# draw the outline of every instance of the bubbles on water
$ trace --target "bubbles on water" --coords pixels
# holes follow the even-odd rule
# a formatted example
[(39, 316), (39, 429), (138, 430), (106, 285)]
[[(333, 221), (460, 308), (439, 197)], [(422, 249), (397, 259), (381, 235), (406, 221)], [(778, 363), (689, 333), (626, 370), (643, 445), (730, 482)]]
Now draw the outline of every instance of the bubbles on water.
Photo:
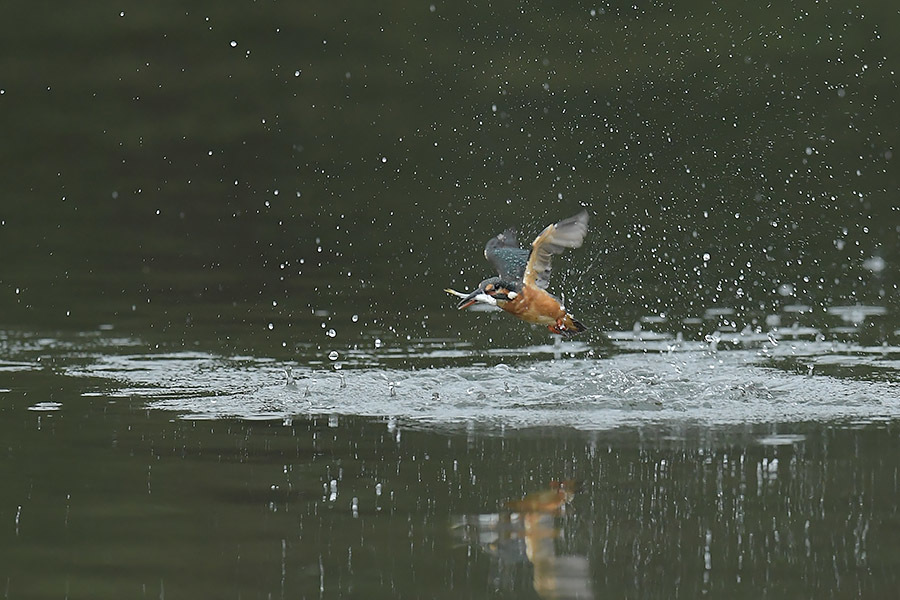
[(331, 338), (332, 338), (336, 337), (336, 333), (335, 329), (331, 328), (326, 331), (326, 335)]
[(380, 338), (376, 338), (374, 341), (374, 346), (377, 350), (377, 348), (381, 348), (383, 345), (383, 343), (381, 339)]
[(360, 317), (356, 314), (354, 314), (353, 316), (352, 314), (351, 321), (354, 323), (358, 322), (359, 318)]
[(274, 324), (271, 322), (270, 321), (267, 325), (267, 327), (269, 330), (273, 330), (274, 328)]
[(333, 361), (337, 360), (339, 358), (339, 354), (336, 350), (332, 350), (328, 355), (328, 358)]

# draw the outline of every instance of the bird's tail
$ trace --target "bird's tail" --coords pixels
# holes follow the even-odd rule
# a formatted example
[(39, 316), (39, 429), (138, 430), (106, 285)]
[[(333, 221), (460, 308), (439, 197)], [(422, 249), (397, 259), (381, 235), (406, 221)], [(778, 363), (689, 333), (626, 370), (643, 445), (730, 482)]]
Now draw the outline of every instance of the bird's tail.
[(561, 320), (564, 327), (561, 332), (565, 335), (573, 335), (587, 330), (587, 327), (577, 320), (570, 314), (566, 313), (565, 317)]

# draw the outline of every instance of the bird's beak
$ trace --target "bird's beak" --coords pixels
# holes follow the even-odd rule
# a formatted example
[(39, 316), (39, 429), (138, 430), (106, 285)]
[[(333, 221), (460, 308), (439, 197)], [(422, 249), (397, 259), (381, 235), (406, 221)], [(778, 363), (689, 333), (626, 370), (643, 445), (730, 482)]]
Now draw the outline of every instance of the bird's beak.
[(483, 294), (482, 290), (476, 288), (476, 290), (462, 298), (458, 305), (458, 309), (461, 310), (465, 309), (477, 303), (478, 301), (478, 296)]
[(489, 295), (479, 288), (468, 294), (467, 294), (448, 288), (446, 292), (461, 298), (461, 300), (458, 305), (458, 309), (461, 310), (465, 309), (479, 302), (496, 306), (496, 299)]

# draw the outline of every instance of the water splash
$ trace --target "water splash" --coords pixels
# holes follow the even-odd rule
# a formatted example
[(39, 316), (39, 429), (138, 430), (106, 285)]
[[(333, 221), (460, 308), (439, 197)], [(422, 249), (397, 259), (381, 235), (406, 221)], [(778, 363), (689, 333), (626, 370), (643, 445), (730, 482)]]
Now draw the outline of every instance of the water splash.
[[(301, 386), (284, 386), (286, 367), (269, 360), (237, 359), (194, 353), (155, 355), (96, 356), (92, 363), (69, 366), (62, 371), (69, 377), (109, 379), (113, 385), (102, 395), (144, 399), (150, 408), (175, 411), (189, 420), (227, 417), (281, 419), (299, 414), (390, 416), (421, 424), (452, 426), (470, 423), (507, 427), (562, 425), (585, 429), (607, 429), (629, 424), (669, 421), (697, 421), (715, 424), (900, 417), (900, 348), (850, 348), (837, 352), (833, 343), (801, 342), (767, 348), (709, 352), (708, 344), (695, 342), (657, 352), (625, 353), (603, 359), (566, 358), (537, 361), (512, 360), (491, 366), (475, 365), (410, 370), (383, 368), (334, 370), (294, 365), (287, 367)], [(875, 382), (837, 376), (843, 367), (853, 373), (865, 361), (884, 372)]]

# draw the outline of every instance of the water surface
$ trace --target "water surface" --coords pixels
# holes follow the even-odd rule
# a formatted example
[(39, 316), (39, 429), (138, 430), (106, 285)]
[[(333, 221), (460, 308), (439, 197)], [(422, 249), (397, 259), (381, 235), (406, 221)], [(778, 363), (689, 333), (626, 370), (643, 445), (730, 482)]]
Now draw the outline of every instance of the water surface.
[[(72, 337), (6, 331), (2, 338), (2, 435), (7, 441), (2, 511), (5, 533), (5, 592), (8, 597), (171, 595), (330, 597), (358, 595), (575, 598), (630, 595), (692, 597), (705, 593), (776, 596), (883, 595), (895, 588), (900, 400), (900, 347), (827, 339), (853, 337), (845, 330), (714, 331), (699, 341), (668, 333), (658, 327), (606, 332), (604, 344), (570, 341), (515, 348), (483, 348), (439, 338), (360, 349), (360, 343), (327, 356), (311, 346), (300, 361), (148, 347), (146, 342), (104, 331)], [(560, 480), (576, 480), (569, 501), (533, 507), (528, 499), (544, 498)]]

